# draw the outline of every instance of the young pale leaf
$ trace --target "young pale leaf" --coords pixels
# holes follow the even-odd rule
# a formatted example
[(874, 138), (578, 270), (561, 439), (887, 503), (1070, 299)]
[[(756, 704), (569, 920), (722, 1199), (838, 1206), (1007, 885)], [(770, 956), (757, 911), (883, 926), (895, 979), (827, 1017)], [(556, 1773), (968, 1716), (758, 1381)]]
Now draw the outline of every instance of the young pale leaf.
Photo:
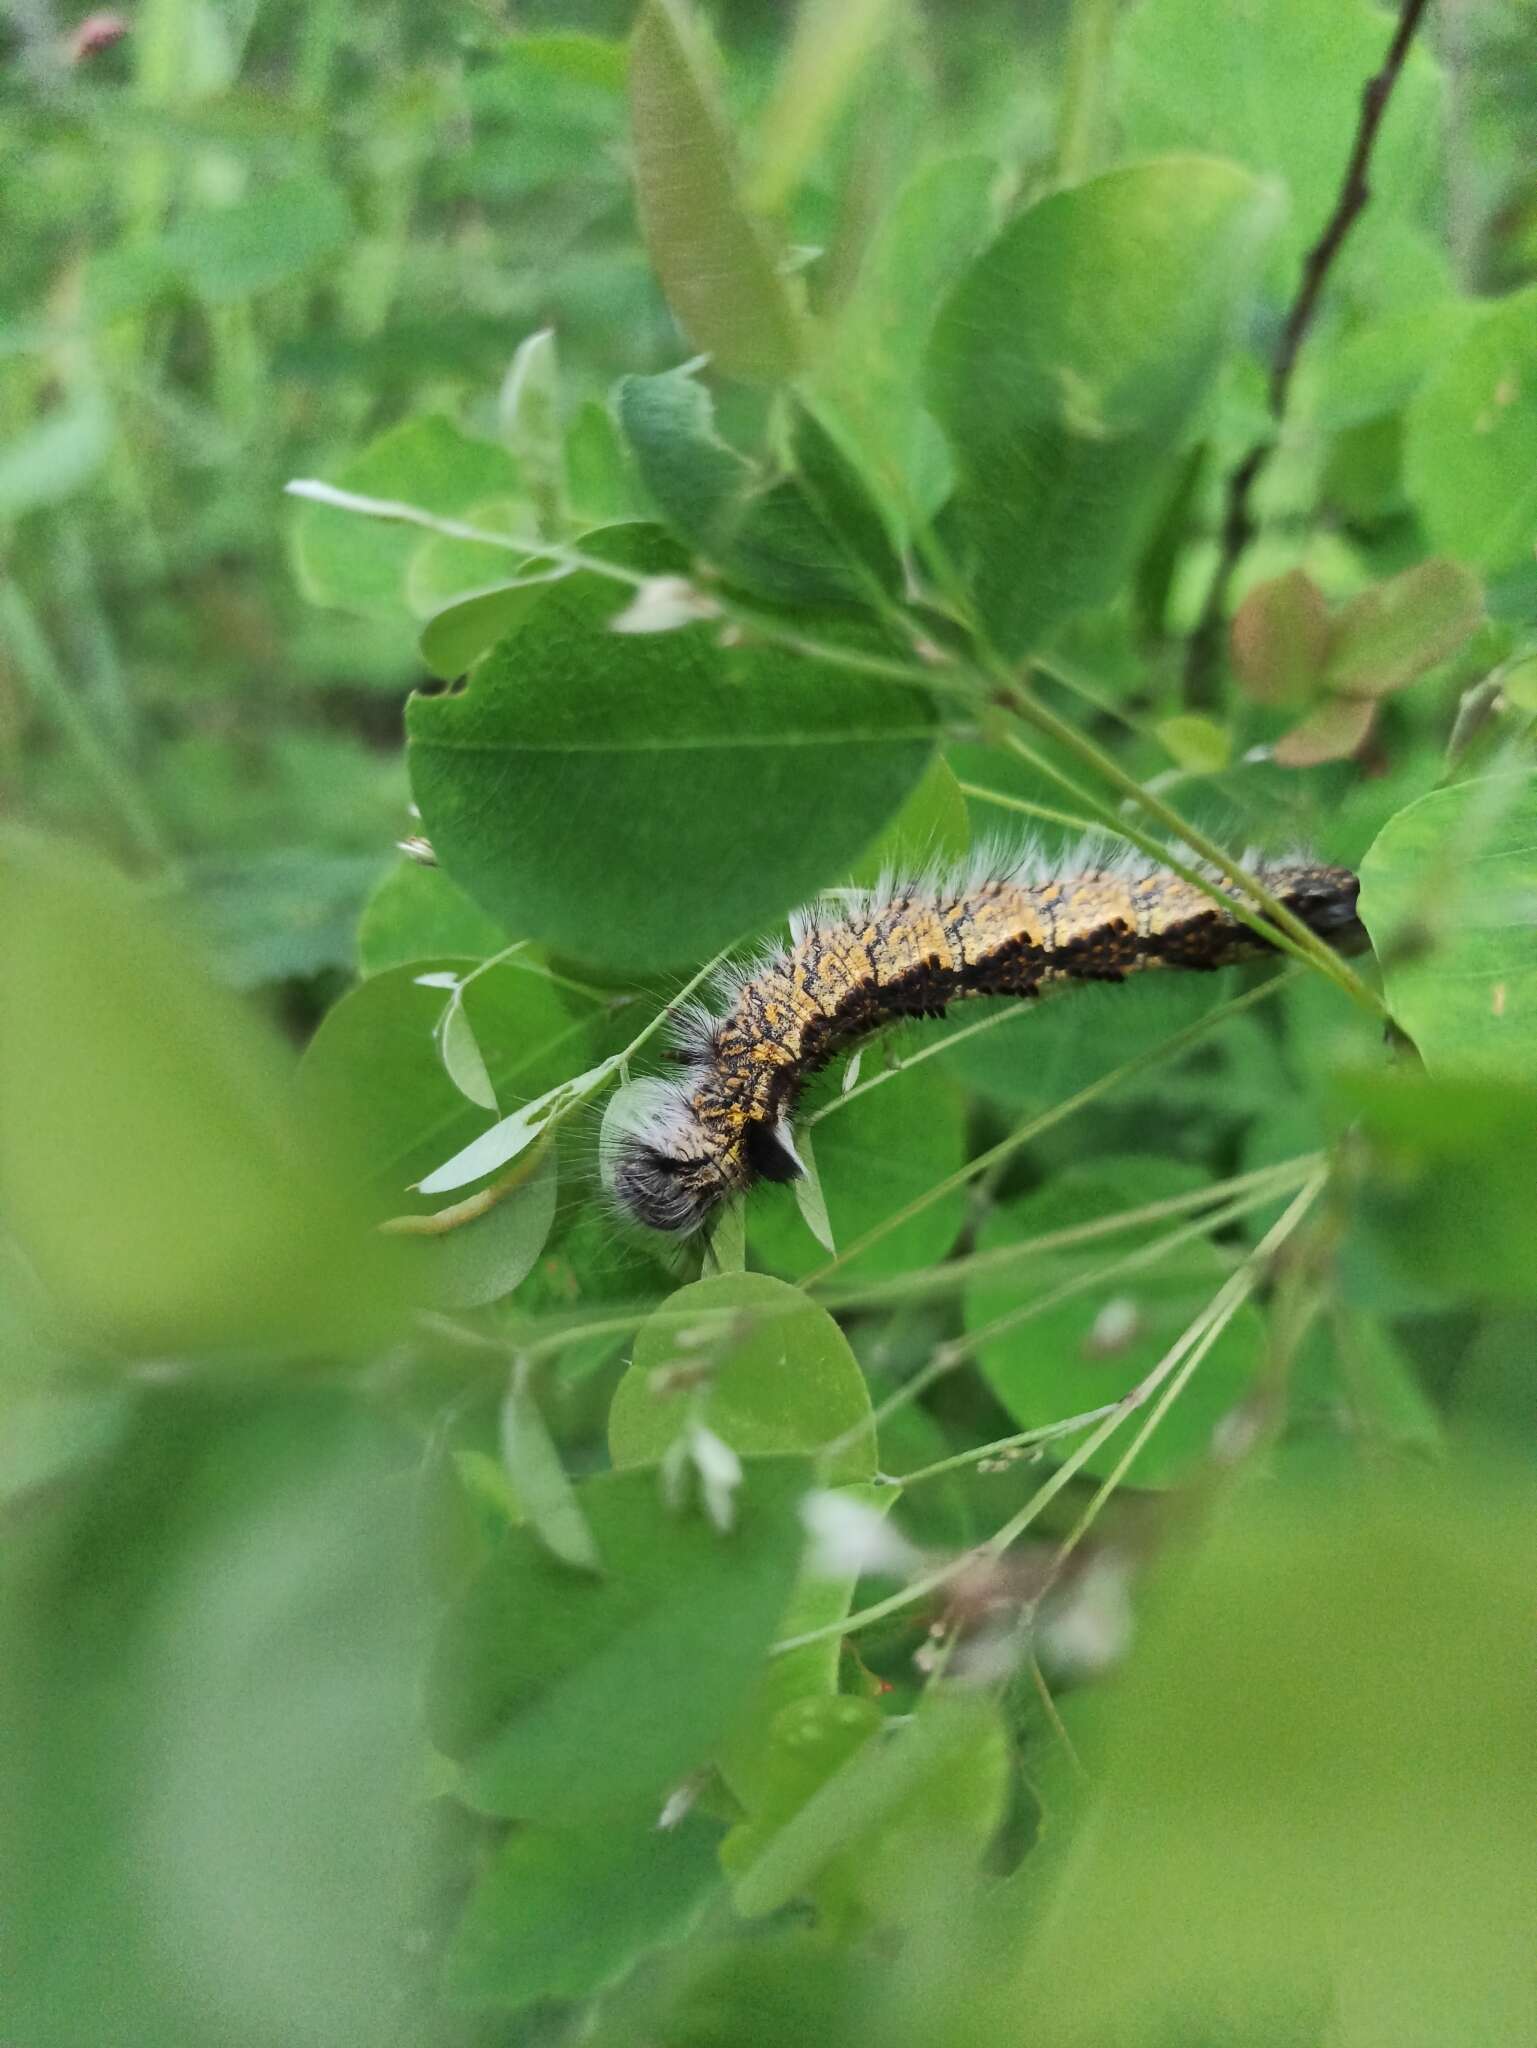
[(831, 1255), (836, 1255), (837, 1249), (817, 1168), (809, 1128), (799, 1134), (796, 1142), (804, 1173), (793, 1185), (797, 1206), (803, 1219), (817, 1241)]
[(1368, 697), (1327, 697), (1306, 719), (1274, 743), (1271, 757), (1282, 767), (1299, 768), (1350, 758), (1368, 737), (1376, 718), (1376, 705)]
[[(407, 420), (378, 438), (341, 468), (335, 483), (346, 493), (414, 507), (445, 518), (463, 518), (474, 505), (517, 498), (521, 489), (518, 469), (504, 448), (468, 437), (441, 415), (425, 415)], [(370, 615), (398, 618), (408, 613), (405, 592), (408, 570), (422, 539), (420, 527), (362, 515), (333, 502), (305, 501), (298, 508), (291, 528), (300, 581), (311, 600)], [(509, 552), (486, 556), (490, 567), (479, 581), (505, 575), (518, 559)]]
[(727, 375), (774, 383), (794, 375), (802, 359), (800, 317), (766, 230), (742, 203), (728, 130), (717, 102), (698, 25), (686, 0), (643, 0), (631, 39), (630, 96), (637, 204), (645, 241), (667, 299), (683, 331)]
[(1132, 165), (1044, 198), (1015, 219), (971, 267), (942, 310), (928, 350), (928, 399), (950, 440), (961, 482), (954, 513), (981, 614), (1005, 654), (1026, 653), (1067, 616), (1110, 598), (1129, 575), (1177, 453), (1215, 376), (1278, 206), (1278, 194), (1232, 164), (1192, 156)]
[(771, 103), (763, 119), (759, 162), (750, 186), (753, 203), (767, 213), (777, 213), (791, 197), (885, 32), (894, 0), (806, 0), (798, 12), (793, 36)]
[(654, 1820), (667, 1793), (708, 1759), (760, 1667), (794, 1582), (802, 1546), (797, 1507), (810, 1475), (800, 1459), (762, 1459), (748, 1464), (730, 1535), (720, 1535), (697, 1507), (675, 1514), (665, 1506), (654, 1467), (610, 1474), (586, 1482), (577, 1492), (603, 1566), (601, 1576), (586, 1576), (557, 1561), (525, 1528), (513, 1529), (448, 1614), (438, 1637), (429, 1682), (429, 1720), (437, 1746), (462, 1763), (464, 1795), (483, 1811), (565, 1826), (616, 1813)]
[[(707, 623), (659, 636), (614, 634), (619, 585), (585, 572), (535, 593), (518, 626), (478, 665), (462, 693), (412, 698), (408, 711), (412, 784), (423, 822), (445, 868), (490, 914), (576, 958), (643, 972), (708, 956), (833, 880), (895, 810), (929, 763), (937, 724), (932, 699), (915, 689), (760, 645), (722, 647)], [(625, 525), (584, 543), (646, 576), (683, 573), (687, 563), (655, 528)]]
[(500, 1121), (416, 1183), (420, 1192), (429, 1195), (452, 1191), (482, 1178), (512, 1161), (543, 1132), (549, 1122), (591, 1095), (619, 1068), (620, 1060), (616, 1054), (568, 1081), (563, 1081)]
[(740, 1196), (722, 1203), (708, 1232), (704, 1249), (703, 1270), (706, 1276), (743, 1273), (746, 1265), (745, 1203)]
[(563, 529), (567, 512), (564, 449), (559, 413), (559, 370), (554, 330), (546, 327), (526, 337), (516, 351), (500, 392), (498, 411), (502, 437), (518, 465), (542, 536), (558, 535)]
[[(444, 1069), (457, 1088), (471, 1101), (495, 1113), (498, 1107), (494, 1088), (472, 1026), (465, 1012), (459, 991), (456, 986), (444, 1009), (437, 1028), (437, 1042)], [(420, 986), (425, 977), (416, 977)]]
[(525, 1522), (554, 1557), (585, 1571), (599, 1572), (603, 1565), (576, 1491), (567, 1476), (533, 1390), (528, 1361), (516, 1360), (500, 1412), (500, 1432), (503, 1463)]

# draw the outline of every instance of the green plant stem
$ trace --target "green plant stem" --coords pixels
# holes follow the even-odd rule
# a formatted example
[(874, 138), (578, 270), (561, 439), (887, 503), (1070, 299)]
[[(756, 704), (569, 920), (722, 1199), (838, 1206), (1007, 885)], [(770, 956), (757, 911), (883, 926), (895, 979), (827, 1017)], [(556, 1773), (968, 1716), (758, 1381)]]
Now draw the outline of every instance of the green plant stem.
[[(929, 1361), (875, 1408), (872, 1420), (878, 1425), (955, 1370), (984, 1344), (1045, 1314), (1059, 1306), (1161, 1262), (1187, 1244), (1207, 1239), (1210, 1232), (1224, 1227), (1275, 1198), (1280, 1189), (1266, 1186), (1105, 1264), (1076, 1275), (998, 1317), (986, 1325), (937, 1346)], [(851, 1433), (821, 1447), (828, 1454), (845, 1448), (856, 1439)]]
[(941, 1199), (1082, 1108), (1114, 1091), (1122, 1082), (1178, 1054), (1221, 1023), (1248, 1010), (1291, 981), (1285, 973), (1219, 1005), (1169, 1037), (1127, 1061), (1034, 1118), (871, 1229), (801, 1283), (809, 1289), (817, 1287), (842, 1266)]
[(1060, 182), (1078, 182), (1100, 167), (1105, 133), (1118, 0), (1070, 0), (1062, 96), (1059, 114), (1056, 165)]
[(1070, 1455), (1035, 1494), (975, 1551), (964, 1552), (912, 1581), (900, 1591), (832, 1623), (777, 1642), (770, 1653), (776, 1656), (823, 1641), (852, 1634), (926, 1598), (975, 1565), (978, 1556), (994, 1559), (1008, 1550), (1133, 1412), (1141, 1408), (1173, 1380), (1174, 1386), (1157, 1404), (1125, 1458), (1117, 1462), (1117, 1474), (1123, 1474), (1233, 1315), (1258, 1285), (1271, 1258), (1300, 1223), (1327, 1179), (1319, 1174), (1304, 1188), (1260, 1243), (1151, 1370)]
[(66, 682), (40, 624), (13, 578), (0, 577), (0, 629), (12, 650), (18, 672), (41, 709), (54, 722), (121, 823), (137, 852), (160, 868), (171, 865), (171, 851), (137, 782), (103, 739), (90, 715)]
[[(1230, 857), (1225, 850), (1126, 772), (1112, 757), (1014, 681), (1000, 692), (1011, 711), (1073, 755), (1122, 796), (1133, 802), (1246, 894), (1266, 920), (1291, 942), (1290, 949), (1335, 982), (1350, 998), (1376, 1016), (1386, 1016), (1386, 1007), (1351, 968), (1256, 878)], [(1157, 849), (1161, 858), (1168, 858), (1165, 850)]]

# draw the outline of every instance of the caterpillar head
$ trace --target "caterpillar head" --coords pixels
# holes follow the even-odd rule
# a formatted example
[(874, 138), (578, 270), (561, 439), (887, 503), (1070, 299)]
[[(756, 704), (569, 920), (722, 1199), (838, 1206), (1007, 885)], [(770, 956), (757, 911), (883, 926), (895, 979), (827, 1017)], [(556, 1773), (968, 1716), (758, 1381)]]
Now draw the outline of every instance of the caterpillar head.
[(1364, 951), (1369, 939), (1356, 910), (1360, 883), (1349, 869), (1323, 866), (1304, 866), (1282, 870), (1277, 879), (1277, 896), (1307, 927), (1341, 953)]
[(709, 1223), (721, 1203), (759, 1178), (784, 1182), (804, 1172), (785, 1126), (748, 1122), (738, 1140), (730, 1142), (699, 1119), (687, 1091), (677, 1085), (652, 1081), (632, 1084), (617, 1095), (605, 1120), (601, 1151), (603, 1179), (619, 1209), (633, 1222), (674, 1237), (689, 1236)]

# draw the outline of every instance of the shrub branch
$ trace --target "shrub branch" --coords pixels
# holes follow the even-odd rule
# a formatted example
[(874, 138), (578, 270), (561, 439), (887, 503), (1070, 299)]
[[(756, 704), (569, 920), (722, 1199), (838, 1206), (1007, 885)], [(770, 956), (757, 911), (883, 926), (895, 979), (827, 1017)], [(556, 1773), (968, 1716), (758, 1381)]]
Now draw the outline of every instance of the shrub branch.
[(1369, 168), (1382, 121), (1427, 6), (1427, 0), (1405, 0), (1382, 67), (1364, 84), (1358, 121), (1344, 176), (1328, 221), (1306, 257), (1271, 370), (1267, 397), (1273, 430), (1252, 445), (1230, 475), (1226, 488), (1219, 560), (1186, 655), (1186, 701), (1192, 708), (1209, 709), (1215, 701), (1215, 682), (1231, 583), (1239, 562), (1256, 531), (1250, 507), (1253, 489), (1277, 446), (1297, 359), (1316, 313), (1325, 283), (1350, 230), (1370, 199)]

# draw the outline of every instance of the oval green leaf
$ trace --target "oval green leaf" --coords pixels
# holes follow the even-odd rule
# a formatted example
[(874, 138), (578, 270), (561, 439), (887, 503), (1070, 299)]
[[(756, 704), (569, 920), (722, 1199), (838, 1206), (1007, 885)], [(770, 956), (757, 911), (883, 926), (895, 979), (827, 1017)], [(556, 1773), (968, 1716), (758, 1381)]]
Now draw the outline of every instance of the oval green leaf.
[(1529, 287), (1493, 305), (1425, 383), (1408, 410), (1404, 458), (1404, 486), (1436, 549), (1476, 568), (1498, 573), (1530, 559), (1537, 528), (1537, 381), (1531, 368), (1537, 355), (1537, 287)]
[(1475, 1075), (1537, 1082), (1537, 783), (1526, 776), (1515, 782), (1486, 778), (1431, 792), (1390, 819), (1361, 863), (1361, 913), (1383, 965), (1385, 988), (1395, 1018), (1414, 1041), (1432, 1074)]
[(836, 1439), (852, 1438), (829, 1457), (822, 1476), (828, 1484), (869, 1478), (875, 1470), (875, 1439), (868, 1388), (845, 1338), (832, 1317), (794, 1288), (768, 1275), (742, 1272), (701, 1280), (673, 1294), (639, 1331), (632, 1364), (615, 1393), (609, 1416), (609, 1447), (616, 1466), (659, 1460), (689, 1421), (702, 1422), (742, 1456), (775, 1452), (815, 1453)]
[(748, 1465), (730, 1535), (719, 1535), (699, 1509), (676, 1513), (664, 1503), (657, 1471), (647, 1467), (592, 1479), (577, 1491), (604, 1567), (601, 1577), (577, 1572), (553, 1558), (528, 1529), (513, 1529), (445, 1618), (435, 1649), (428, 1687), (429, 1722), (437, 1745), (463, 1764), (463, 1796), (486, 1812), (570, 1826), (611, 1813), (654, 1816), (667, 1792), (708, 1758), (760, 1667), (793, 1586), (802, 1545), (798, 1508), (810, 1474), (802, 1460), (767, 1459)]
[[(518, 626), (477, 668), (463, 693), (413, 699), (407, 712), (413, 792), (443, 866), (488, 913), (578, 959), (645, 972), (708, 955), (835, 879), (900, 804), (933, 753), (935, 708), (922, 692), (765, 647), (723, 647), (705, 624), (658, 635), (617, 635), (609, 629), (625, 598), (619, 584), (585, 573), (538, 591)], [(656, 529), (627, 525), (602, 536), (603, 551), (649, 574), (677, 573), (683, 561)]]
[(1170, 480), (1170, 467), (1211, 385), (1277, 207), (1274, 191), (1232, 164), (1189, 156), (1120, 169), (1043, 199), (1013, 221), (973, 264), (940, 313), (928, 353), (928, 401), (949, 438), (960, 479), (954, 512), (981, 614), (1006, 654), (1028, 652), (1068, 615), (1110, 598), (1126, 578)]

